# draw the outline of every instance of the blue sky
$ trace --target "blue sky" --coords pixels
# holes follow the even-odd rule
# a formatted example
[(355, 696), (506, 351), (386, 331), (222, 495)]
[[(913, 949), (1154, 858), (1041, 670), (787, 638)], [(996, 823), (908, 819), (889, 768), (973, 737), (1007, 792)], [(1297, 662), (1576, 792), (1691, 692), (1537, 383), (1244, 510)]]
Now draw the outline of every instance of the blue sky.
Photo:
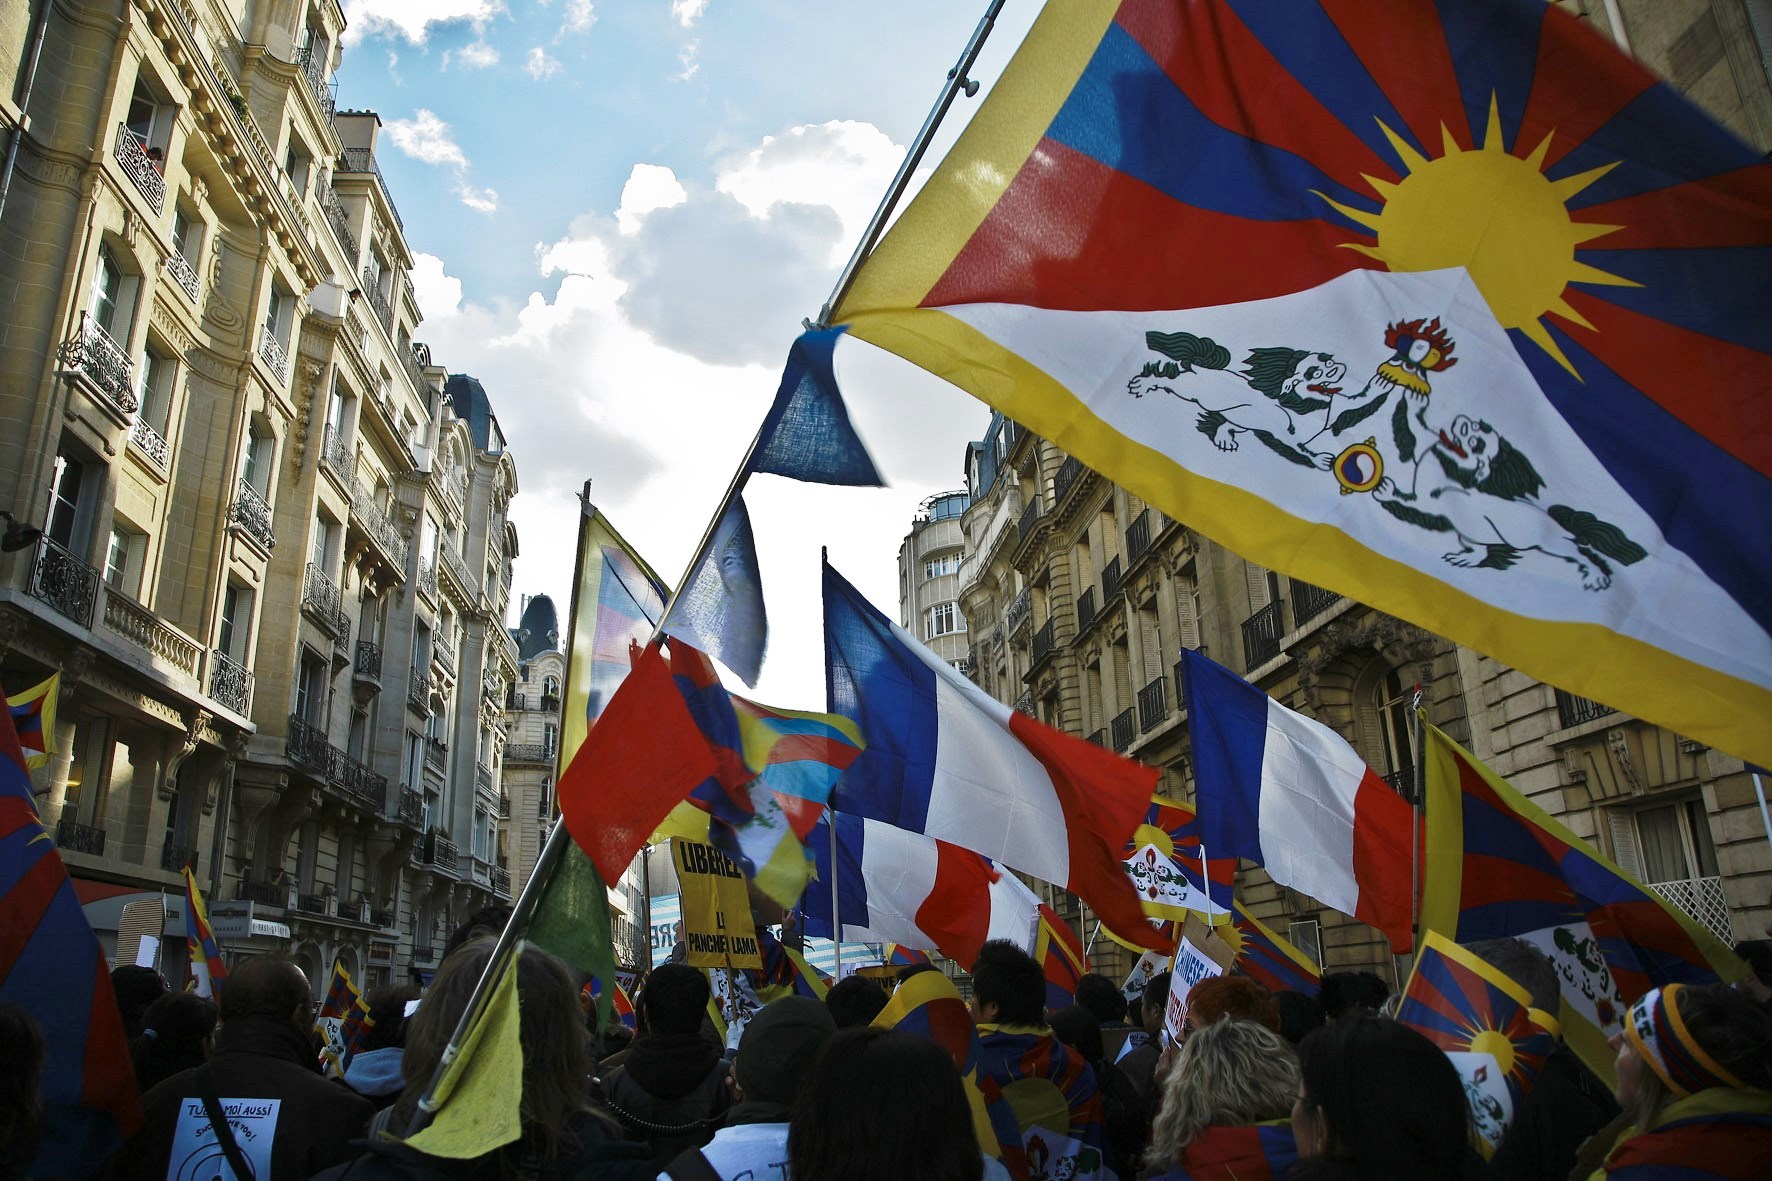
[[(452, 371), (472, 372), (487, 385), (519, 466), (517, 591), (568, 597), (577, 487), (593, 477), (593, 498), (667, 580), (679, 576), (768, 403), (801, 317), (814, 316), (986, 4), (982, 1), (794, 4), (773, 0), (569, 0), (350, 0), (339, 106), (377, 110), (384, 124), (377, 155), (403, 217), (425, 320), (417, 334)], [(748, 490), (773, 628), (759, 698), (787, 707), (821, 707), (823, 678), (817, 602), (818, 546), (883, 609), (896, 616), (896, 550), (922, 497), (960, 484), (963, 447), (988, 421), (984, 405), (862, 344), (845, 343), (838, 356), (854, 416), (892, 488), (834, 491), (758, 476)], [(1036, 0), (1011, 0), (974, 73), (988, 89), (1036, 13)], [(977, 106), (962, 98), (937, 139), (931, 165)]]

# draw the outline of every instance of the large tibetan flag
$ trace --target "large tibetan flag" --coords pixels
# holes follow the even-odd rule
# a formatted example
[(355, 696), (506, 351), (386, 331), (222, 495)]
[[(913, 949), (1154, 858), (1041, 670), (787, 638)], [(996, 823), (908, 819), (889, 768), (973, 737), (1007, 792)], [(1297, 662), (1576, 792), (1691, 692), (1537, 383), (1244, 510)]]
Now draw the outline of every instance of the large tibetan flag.
[(1236, 953), (1233, 970), (1254, 979), (1274, 992), (1290, 990), (1314, 997), (1320, 988), (1320, 969), (1300, 949), (1250, 914), (1239, 902), (1234, 905), (1234, 919), (1228, 927), (1220, 928), (1219, 932)]
[(1386, 933), (1396, 954), (1408, 951), (1412, 943), (1412, 817), (1409, 805), (1370, 768), (1348, 742), (1327, 726), (1288, 709), (1230, 671), (1192, 650), (1184, 650), (1184, 674), (1195, 765), (1201, 837), (1212, 854), (1246, 857), (1265, 868), (1276, 882), (1303, 892)]
[(867, 745), (833, 792), (832, 807), (969, 848), (1006, 866), (1064, 887), (1082, 897), (1108, 926), (1144, 946), (1158, 946), (1163, 937), (1148, 927), (1119, 855), (1145, 814), (1158, 772), (1049, 727), (993, 699), (878, 611), (827, 563), (824, 567), (824, 615), (829, 708), (855, 720)]
[(1144, 820), (1123, 850), (1125, 868), (1140, 894), (1144, 913), (1158, 919), (1185, 919), (1191, 911), (1207, 918), (1230, 910), (1236, 865), (1236, 857), (1208, 857), (1204, 852), (1194, 809), (1178, 801), (1153, 795)]
[(36, 1177), (89, 1176), (121, 1140), (135, 1131), (142, 1119), (134, 1074), (105, 955), (84, 914), (67, 871), (32, 802), (30, 782), (4, 693), (0, 693), (0, 1001), (21, 1008), (37, 1021), (46, 1042), (42, 1077), (43, 1133), (35, 1162), (26, 1161), (25, 1175)]
[(207, 997), (215, 996), (227, 975), (226, 966), (208, 917), (205, 902), (190, 865), (182, 868), (186, 893), (186, 935), (188, 959), (197, 995)]
[[(833, 938), (833, 890), (836, 895), (836, 921), (843, 926), (843, 939), (934, 949), (969, 971), (983, 943), (1002, 938), (1033, 954), (1040, 900), (1024, 883), (980, 854), (934, 838), (848, 813), (833, 813), (820, 823), (806, 843), (817, 870), (800, 903), (806, 933)], [(835, 821), (835, 861), (832, 857), (831, 821)]]
[(1431, 931), (1425, 936), (1395, 1019), (1417, 1030), (1446, 1052), (1464, 1081), (1476, 1142), (1487, 1158), (1499, 1146), (1544, 1062), (1557, 1045), (1559, 1026), (1556, 1016), (1532, 1007), (1526, 989), (1478, 956)]
[(585, 501), (581, 518), (565, 688), (562, 709), (560, 767), (567, 767), (589, 729), (607, 707), (632, 666), (631, 645), (648, 642), (663, 613), (668, 588), (596, 508)]
[(56, 672), (45, 680), (9, 698), (13, 724), (27, 768), (38, 768), (47, 765), (55, 750), (53, 738), (55, 727), (56, 709), (60, 688), (60, 673)]
[(1628, 1006), (1654, 985), (1740, 979), (1747, 974), (1746, 964), (1708, 930), (1633, 879), (1433, 726), (1427, 726), (1425, 793), (1427, 871), (1422, 902), (1422, 927), (1462, 944), (1503, 937), (1520, 937), (1546, 953), (1557, 967), (1562, 987), (1561, 1021), (1565, 1040), (1601, 1078), (1612, 1078), (1614, 1055), (1606, 1040), (1621, 1029)]
[(1772, 165), (1561, 7), (1538, 0), (1293, 0), (1076, 0), (1047, 6), (979, 112), (859, 272), (830, 320), (969, 391), (1144, 499), (1249, 558), (1428, 627), (1530, 673), (1748, 758), (1772, 761), (1772, 552), (1751, 524), (1772, 519), (1772, 448), (1764, 392), (1772, 383)]
[(322, 1040), (321, 1056), (326, 1072), (336, 1077), (342, 1077), (355, 1053), (373, 1025), (368, 1004), (342, 962), (336, 960), (327, 993), (316, 1016), (314, 1028)]

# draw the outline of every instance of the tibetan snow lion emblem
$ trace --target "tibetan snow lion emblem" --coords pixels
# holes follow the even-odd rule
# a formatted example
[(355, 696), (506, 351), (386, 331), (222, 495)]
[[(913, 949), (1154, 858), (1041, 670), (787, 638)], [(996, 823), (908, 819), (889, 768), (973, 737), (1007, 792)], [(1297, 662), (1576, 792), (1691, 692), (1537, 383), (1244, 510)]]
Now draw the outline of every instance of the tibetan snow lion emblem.
[(1146, 333), (1147, 347), (1163, 359), (1147, 361), (1127, 385), (1131, 397), (1166, 395), (1197, 406), (1196, 428), (1221, 452), (1236, 452), (1248, 437), (1290, 464), (1330, 472), (1343, 494), (1364, 493), (1395, 520), (1423, 531), (1451, 534), (1457, 545), (1441, 557), (1458, 567), (1508, 570), (1530, 552), (1565, 563), (1588, 591), (1609, 588), (1616, 567), (1641, 562), (1647, 552), (1615, 525), (1546, 495), (1547, 482), (1528, 456), (1489, 423), (1462, 413), (1440, 414), (1435, 406), (1433, 379), (1456, 365), (1454, 341), (1436, 317), (1388, 324), (1383, 340), (1389, 354), (1356, 392), (1343, 390), (1348, 366), (1330, 353), (1283, 346), (1252, 347), (1233, 371), (1233, 352), (1213, 339), (1182, 331)]

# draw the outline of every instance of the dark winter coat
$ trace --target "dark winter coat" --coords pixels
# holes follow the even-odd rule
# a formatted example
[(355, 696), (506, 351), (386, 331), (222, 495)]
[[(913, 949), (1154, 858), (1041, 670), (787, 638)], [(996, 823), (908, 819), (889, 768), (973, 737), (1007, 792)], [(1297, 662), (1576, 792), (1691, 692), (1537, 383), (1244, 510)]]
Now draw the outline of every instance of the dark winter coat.
[(605, 1076), (602, 1086), (610, 1111), (619, 1119), (629, 1139), (648, 1143), (654, 1163), (660, 1168), (688, 1148), (706, 1146), (721, 1123), (732, 1100), (725, 1081), (729, 1070), (719, 1048), (699, 1034), (666, 1035), (652, 1034), (638, 1038), (627, 1052), (623, 1064)]
[(582, 1112), (567, 1125), (569, 1142), (553, 1159), (546, 1159), (537, 1146), (522, 1140), (499, 1151), (471, 1160), (453, 1160), (431, 1156), (396, 1142), (357, 1143), (363, 1153), (354, 1160), (315, 1177), (313, 1181), (502, 1181), (514, 1177), (537, 1181), (651, 1181), (658, 1172), (642, 1146), (621, 1140), (614, 1127), (590, 1112)]
[(225, 1107), (229, 1100), (278, 1100), (275, 1119), (254, 1121), (252, 1134), (272, 1134), (271, 1172), (257, 1181), (304, 1181), (318, 1171), (351, 1157), (350, 1140), (359, 1134), (374, 1111), (372, 1103), (320, 1073), (314, 1044), (289, 1021), (263, 1017), (237, 1017), (221, 1025), (213, 1058), (208, 1063), (176, 1074), (153, 1087), (143, 1097), (144, 1125), (113, 1158), (105, 1175), (113, 1181), (166, 1181), (179, 1122), (201, 1121), (203, 1143), (213, 1145), (201, 1098), (207, 1083)]

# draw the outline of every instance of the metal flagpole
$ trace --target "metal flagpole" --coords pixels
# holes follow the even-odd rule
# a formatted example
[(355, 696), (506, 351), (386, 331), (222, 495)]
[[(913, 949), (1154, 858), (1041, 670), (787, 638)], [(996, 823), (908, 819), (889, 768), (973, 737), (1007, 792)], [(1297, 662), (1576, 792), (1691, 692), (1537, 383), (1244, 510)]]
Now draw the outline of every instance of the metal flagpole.
[(1091, 935), (1085, 947), (1085, 957), (1090, 955), (1095, 944), (1101, 933), (1102, 927), (1102, 922), (1098, 917), (1094, 931)]
[(860, 266), (876, 244), (889, 218), (957, 94), (963, 90), (969, 98), (977, 94), (978, 84), (967, 76), (1006, 0), (990, 0), (987, 9), (946, 80), (942, 89), (869, 223), (858, 246), (844, 267), (830, 296), (823, 306), (815, 323), (808, 321), (807, 328), (827, 328), (832, 315), (852, 285)]
[(1769, 844), (1772, 844), (1772, 813), (1768, 809), (1768, 805), (1760, 771), (1756, 768), (1752, 768), (1750, 772), (1755, 789), (1763, 824)]
[(838, 852), (835, 826), (836, 814), (827, 808), (826, 816), (830, 834), (831, 858), (831, 872), (832, 922), (834, 953), (833, 979), (841, 981), (842, 948), (842, 930), (840, 922), (840, 903), (838, 887)]
[(1422, 743), (1423, 731), (1423, 691), (1419, 682), (1415, 685), (1412, 702), (1414, 743), (1412, 772), (1411, 883), (1411, 912), (1412, 956), (1419, 953), (1420, 939), (1421, 873), (1421, 832), (1423, 824), (1424, 796), (1423, 788), (1425, 753)]

